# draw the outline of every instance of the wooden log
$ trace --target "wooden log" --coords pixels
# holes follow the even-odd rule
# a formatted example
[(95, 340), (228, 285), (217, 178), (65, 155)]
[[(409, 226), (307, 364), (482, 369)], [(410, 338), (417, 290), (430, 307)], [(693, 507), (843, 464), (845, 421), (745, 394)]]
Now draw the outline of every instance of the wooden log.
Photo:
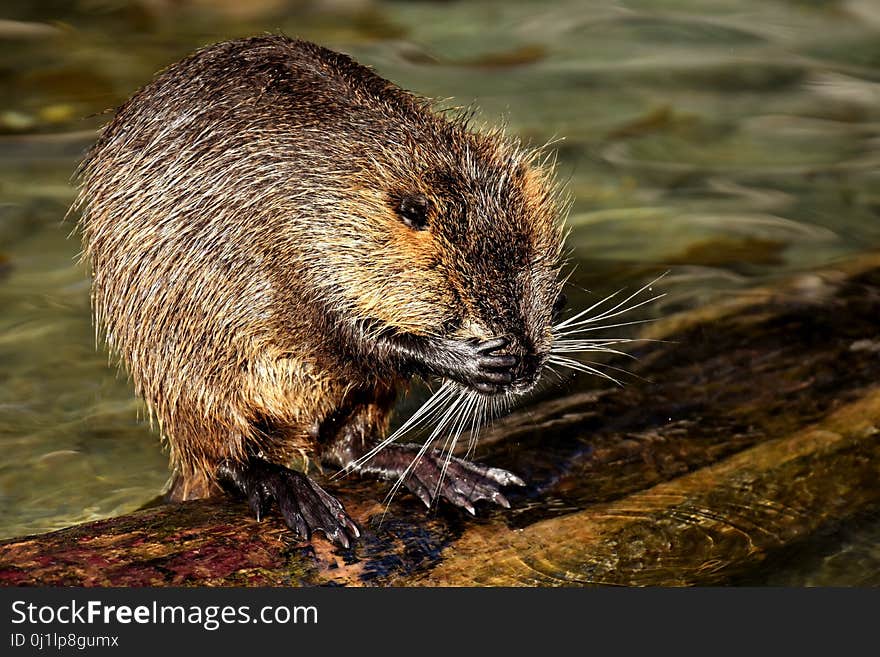
[(430, 585), (555, 585), (566, 584), (667, 585), (719, 584), (756, 566), (771, 553), (880, 500), (880, 388), (856, 402), (842, 407), (821, 423), (783, 438), (771, 440), (690, 474), (612, 502), (537, 523), (517, 532), (498, 522), (468, 530), (436, 568), (418, 578), (403, 578), (400, 583)]
[(380, 504), (388, 485), (352, 478), (327, 484), (364, 528), (364, 537), (350, 550), (337, 550), (318, 537), (310, 544), (295, 543), (275, 515), (257, 524), (241, 504), (222, 500), (163, 506), (59, 531), (0, 543), (0, 584), (101, 585), (404, 585), (713, 584), (735, 581), (790, 546), (880, 505), (880, 385), (880, 257), (874, 255), (823, 271), (799, 276), (782, 286), (743, 294), (734, 300), (661, 321), (647, 335), (665, 340), (640, 347), (632, 371), (643, 379), (621, 388), (596, 387), (596, 380), (586, 378), (567, 396), (540, 400), (502, 420), (484, 434), (478, 459), (512, 470), (530, 482), (527, 489), (510, 493), (513, 510), (479, 507), (477, 519), (445, 506), (427, 515), (413, 497), (401, 494), (387, 509)]

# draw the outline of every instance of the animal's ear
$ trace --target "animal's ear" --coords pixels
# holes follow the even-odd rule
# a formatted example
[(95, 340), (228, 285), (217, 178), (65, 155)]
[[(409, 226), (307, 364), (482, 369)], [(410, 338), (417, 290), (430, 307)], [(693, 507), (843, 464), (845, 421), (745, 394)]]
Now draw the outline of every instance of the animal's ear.
[(427, 230), (429, 221), (429, 201), (426, 196), (420, 193), (409, 193), (403, 195), (398, 204), (397, 209), (398, 214), (406, 225), (415, 230)]

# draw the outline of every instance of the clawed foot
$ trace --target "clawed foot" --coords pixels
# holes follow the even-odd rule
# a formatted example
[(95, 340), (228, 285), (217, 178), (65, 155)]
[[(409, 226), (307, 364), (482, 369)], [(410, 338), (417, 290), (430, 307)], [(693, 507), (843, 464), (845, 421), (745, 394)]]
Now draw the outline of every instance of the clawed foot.
[(276, 504), (287, 526), (303, 539), (308, 541), (313, 531), (321, 531), (332, 542), (344, 548), (350, 547), (352, 540), (360, 536), (359, 528), (348, 515), (339, 501), (327, 493), (306, 475), (252, 456), (246, 463), (224, 461), (218, 468), (218, 480), (228, 492), (245, 498), (251, 510), (258, 520), (262, 519), (272, 505)]
[(489, 394), (497, 394), (510, 386), (514, 378), (514, 374), (519, 363), (519, 359), (515, 356), (508, 354), (498, 354), (493, 352), (506, 348), (509, 344), (509, 340), (505, 338), (496, 338), (485, 341), (464, 343), (472, 352), (466, 362), (465, 377), (465, 383), (482, 393)]
[(510, 345), (510, 340), (504, 336), (481, 341), (474, 339), (464, 340), (407, 335), (391, 338), (384, 344), (404, 363), (413, 367), (413, 371), (425, 376), (437, 376), (455, 381), (485, 394), (494, 395), (509, 389), (514, 382), (521, 365), (521, 359), (513, 353), (503, 353)]
[[(443, 498), (475, 515), (474, 504), (480, 500), (488, 500), (506, 508), (510, 507), (509, 502), (499, 489), (505, 486), (525, 486), (524, 482), (517, 476), (503, 469), (485, 466), (454, 457), (450, 458), (447, 466), (447, 455), (437, 450), (432, 450), (424, 454), (410, 469), (403, 481), (403, 485), (414, 494), (429, 508), (436, 499)], [(398, 479), (417, 456), (421, 446), (412, 444), (406, 445), (391, 444), (373, 457), (363, 469), (388, 479)]]

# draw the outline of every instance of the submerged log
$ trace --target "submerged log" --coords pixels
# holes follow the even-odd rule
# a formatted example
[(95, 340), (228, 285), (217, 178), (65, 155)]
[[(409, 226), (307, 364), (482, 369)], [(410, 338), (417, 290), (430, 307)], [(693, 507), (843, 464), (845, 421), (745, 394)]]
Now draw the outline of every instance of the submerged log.
[(429, 585), (484, 585), (627, 584), (650, 585), (718, 584), (757, 565), (770, 554), (853, 513), (878, 502), (880, 473), (880, 389), (858, 401), (844, 406), (818, 425), (769, 441), (687, 475), (609, 503), (534, 524), (516, 533), (498, 523), (470, 530), (456, 542), (454, 549), (433, 571), (405, 582)]
[(97, 585), (574, 585), (597, 584), (660, 585), (718, 584), (736, 581), (793, 546), (880, 506), (880, 255), (800, 277), (776, 288), (744, 294), (734, 300), (665, 320), (652, 327), (649, 337), (664, 339), (641, 347), (630, 369), (644, 379), (621, 388), (587, 388), (596, 381), (584, 381), (568, 396), (538, 402), (497, 422), (482, 438), (478, 459), (512, 470), (530, 483), (523, 491), (511, 491), (512, 511), (480, 507), (476, 519), (444, 506), (427, 515), (413, 497), (400, 494), (387, 509), (381, 503), (388, 485), (352, 478), (327, 484), (362, 525), (365, 535), (351, 550), (336, 549), (318, 536), (311, 544), (296, 543), (275, 515), (256, 523), (241, 504), (220, 500), (162, 506), (51, 533), (0, 542), (0, 584)]

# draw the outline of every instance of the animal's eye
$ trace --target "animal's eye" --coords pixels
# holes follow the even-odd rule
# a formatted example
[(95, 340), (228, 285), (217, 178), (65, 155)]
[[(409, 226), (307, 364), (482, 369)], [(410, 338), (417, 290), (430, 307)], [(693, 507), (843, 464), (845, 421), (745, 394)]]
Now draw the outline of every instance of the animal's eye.
[(429, 201), (423, 194), (410, 194), (403, 197), (400, 202), (398, 209), (398, 213), (406, 225), (416, 230), (425, 230), (428, 226), (428, 217)]

